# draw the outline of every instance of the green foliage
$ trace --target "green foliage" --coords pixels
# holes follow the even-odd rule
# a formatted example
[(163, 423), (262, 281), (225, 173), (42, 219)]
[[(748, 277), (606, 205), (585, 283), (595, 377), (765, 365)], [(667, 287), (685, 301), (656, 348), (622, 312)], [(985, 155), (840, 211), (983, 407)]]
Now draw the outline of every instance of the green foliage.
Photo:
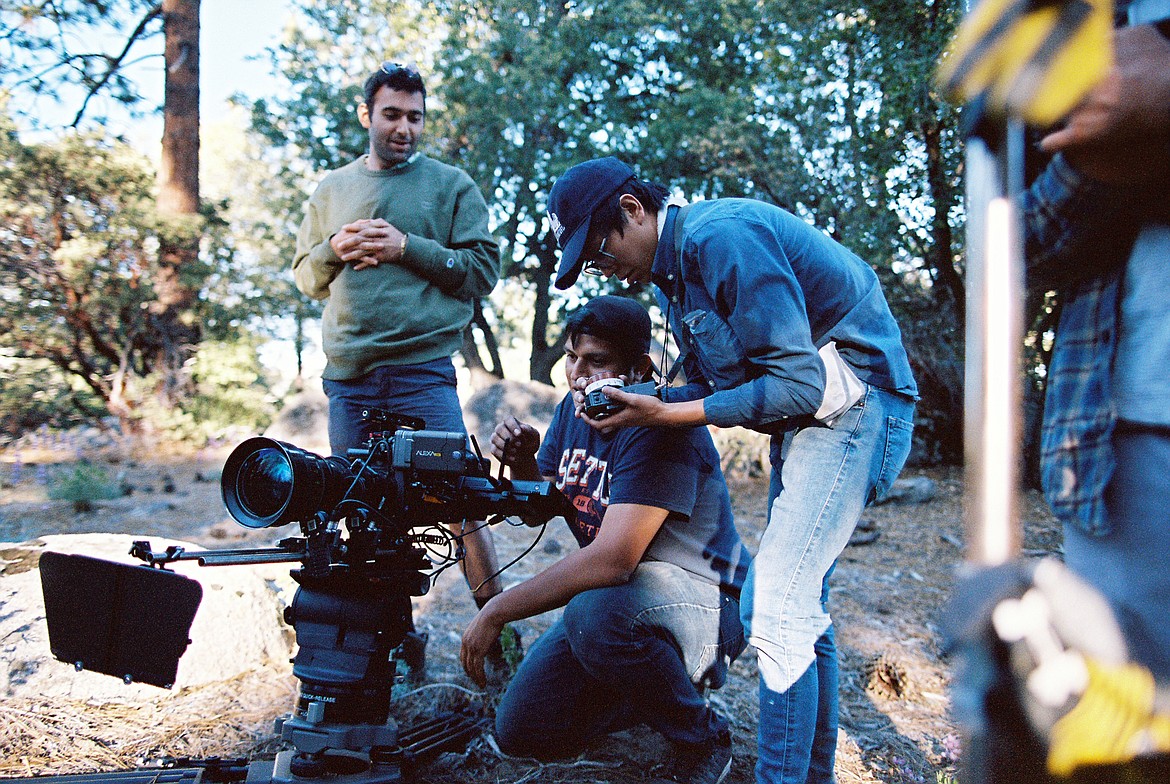
[[(671, 2), (628, 0), (565, 5), (537, 0), (451, 1), (444, 6), (450, 32), (436, 64), (444, 77), (437, 90), (448, 109), (445, 151), (475, 175), (492, 199), (504, 252), (506, 274), (534, 291), (533, 378), (555, 360), (559, 346), (545, 332), (562, 318), (565, 301), (547, 294), (557, 255), (544, 214), (548, 187), (567, 166), (590, 157), (611, 153), (635, 163), (642, 177), (659, 180), (692, 197), (747, 196), (770, 201), (808, 219), (871, 263), (880, 273), (896, 314), (906, 325), (915, 371), (930, 381), (920, 411), (949, 424), (937, 430), (941, 438), (953, 434), (962, 396), (960, 344), (963, 294), (957, 243), (960, 151), (955, 111), (930, 90), (933, 65), (959, 14), (958, 0), (937, 0), (923, 4), (718, 0)], [(956, 460), (960, 449), (954, 440), (929, 447), (933, 455)]]
[(806, 215), (876, 268), (898, 321), (923, 398), (918, 407), (915, 460), (930, 462), (962, 460), (961, 427), (963, 388), (963, 303), (960, 182), (962, 148), (956, 113), (931, 87), (934, 65), (959, 17), (962, 7), (954, 0), (913, 3), (879, 2), (865, 6), (836, 2), (805, 3), (785, 0), (772, 6), (792, 31), (784, 51), (798, 80), (789, 80), (778, 94), (787, 96), (775, 122), (790, 122), (803, 180), (795, 201), (796, 213)]
[(255, 346), (245, 338), (234, 342), (205, 341), (201, 344), (192, 362), (193, 393), (175, 408), (152, 393), (155, 379), (149, 376), (131, 390), (133, 415), (140, 429), (147, 429), (173, 440), (200, 446), (213, 439), (232, 439), (262, 431), (272, 422), (276, 407), (260, 369), (260, 365)]
[(47, 492), (49, 499), (71, 501), (76, 512), (94, 511), (96, 501), (118, 498), (123, 494), (117, 482), (112, 480), (104, 468), (85, 462), (80, 462), (69, 466), (60, 468), (50, 476)]
[(106, 402), (117, 398), (123, 377), (141, 366), (141, 355), (149, 340), (145, 310), (153, 298), (151, 280), (157, 221), (152, 198), (153, 178), (143, 160), (127, 147), (88, 136), (71, 135), (51, 144), (24, 146), (11, 135), (0, 140), (0, 256), (0, 347), (16, 358), (48, 360), (62, 370), (77, 377)]
[[(469, 170), (487, 196), (503, 251), (505, 276), (531, 296), (532, 377), (544, 381), (560, 353), (556, 327), (575, 297), (613, 287), (591, 281), (567, 296), (549, 290), (558, 254), (544, 212), (552, 180), (575, 162), (612, 153), (635, 163), (640, 173), (694, 197), (748, 196), (773, 202), (817, 224), (875, 267), (903, 326), (916, 375), (925, 382), (920, 410), (933, 443), (922, 448), (936, 459), (957, 459), (962, 382), (962, 284), (959, 189), (960, 149), (956, 114), (930, 88), (933, 66), (962, 9), (958, 0), (859, 3), (793, 0), (609, 0), (570, 4), (540, 0), (443, 0), (427, 5), (386, 0), (307, 1), (272, 61), (287, 83), (287, 99), (256, 102), (252, 125), (278, 146), (288, 176), (306, 178), (364, 152), (366, 139), (353, 114), (361, 80), (384, 58), (419, 62), (429, 85), (426, 148)], [(494, 321), (506, 328), (510, 316)]]
[(515, 674), (523, 658), (524, 653), (519, 634), (511, 624), (505, 624), (500, 633), (501, 657), (508, 669), (508, 679)]
[(74, 377), (64, 373), (46, 360), (19, 360), (0, 355), (0, 437), (15, 437), (46, 424), (54, 428), (63, 429), (104, 416), (106, 412), (103, 402)]
[(208, 313), (203, 324), (205, 338), (230, 342), (244, 329), (255, 334), (293, 340), (304, 346), (303, 322), (320, 316), (321, 304), (299, 294), (292, 280), (291, 265), (306, 192), (311, 188), (299, 175), (281, 165), (279, 154), (258, 134), (225, 127), (215, 127), (204, 130), (204, 140), (214, 145), (218, 153), (204, 165), (201, 186), (205, 198), (217, 205), (215, 216), (222, 219), (212, 224), (207, 246), (213, 272), (203, 285), (203, 301)]
[[(158, 333), (152, 318), (160, 232), (184, 229), (158, 217), (153, 197), (154, 173), (131, 147), (92, 136), (71, 134), (51, 143), (24, 146), (12, 135), (0, 135), (0, 339), (0, 356), (7, 358), (0, 374), (23, 378), (50, 365), (58, 371), (35, 380), (71, 402), (74, 415), (116, 415), (126, 424), (149, 425), (203, 439), (235, 423), (253, 428), (271, 416), (267, 392), (258, 377), (255, 345), (240, 339), (241, 328), (263, 311), (263, 289), (242, 275), (231, 243), (226, 240), (228, 225), (213, 212), (188, 222), (202, 224), (209, 252), (183, 271), (202, 293), (188, 318), (198, 321), (213, 340), (192, 362), (196, 391), (177, 408), (156, 399), (162, 376), (155, 363)], [(19, 389), (36, 386), (30, 379), (0, 392), (0, 410), (20, 411)], [(49, 414), (26, 404), (21, 420), (4, 417), (15, 428)]]
[[(87, 0), (0, 0), (0, 93), (9, 92), (16, 97), (8, 109), (34, 128), (46, 128), (45, 118), (61, 115), (49, 107), (67, 103), (73, 111), (71, 127), (80, 127), (87, 116), (100, 128), (110, 109), (133, 112), (143, 98), (136, 83), (126, 75), (123, 68), (129, 61), (141, 59), (162, 31), (161, 10), (158, 0), (122, 0), (116, 3)], [(161, 51), (161, 42), (154, 51)]]
[[(550, 296), (548, 289), (556, 261), (556, 244), (544, 216), (547, 194), (553, 180), (572, 164), (597, 155), (616, 154), (637, 164), (643, 177), (664, 181), (692, 195), (741, 195), (746, 192), (739, 178), (723, 176), (732, 170), (744, 140), (758, 136), (764, 127), (754, 112), (761, 73), (757, 53), (774, 44), (765, 8), (753, 2), (725, 2), (645, 3), (628, 0), (584, 6), (531, 2), (468, 3), (456, 0), (445, 7), (450, 31), (437, 63), (444, 77), (439, 89), (449, 111), (446, 152), (471, 171), (491, 197), (505, 258), (505, 275), (527, 287), (534, 296), (532, 377), (544, 380), (560, 352), (556, 328), (575, 294)], [(593, 294), (613, 286), (585, 281), (580, 291)]]
[(254, 433), (265, 429), (274, 417), (274, 404), (262, 374), (255, 346), (242, 340), (233, 343), (203, 342), (194, 360), (193, 376), (196, 383), (196, 395), (190, 403), (184, 405), (184, 410), (195, 418), (210, 436), (236, 429)]

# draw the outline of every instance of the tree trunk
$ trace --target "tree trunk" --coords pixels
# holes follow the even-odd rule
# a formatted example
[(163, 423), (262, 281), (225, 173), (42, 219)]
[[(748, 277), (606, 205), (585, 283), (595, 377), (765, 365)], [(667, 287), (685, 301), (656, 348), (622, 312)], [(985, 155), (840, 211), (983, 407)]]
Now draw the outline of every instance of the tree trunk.
[[(497, 340), (484, 314), (482, 300), (475, 300), (472, 321), (464, 328), (462, 336), (461, 355), (469, 372), (473, 389), (482, 389), (504, 378), (504, 373)], [(483, 341), (492, 362), (490, 371), (484, 363), (474, 336), (475, 328), (478, 328), (483, 336)]]
[(552, 385), (551, 371), (562, 353), (559, 346), (550, 346), (548, 338), (549, 318), (549, 311), (552, 301), (550, 286), (557, 263), (557, 258), (555, 252), (556, 242), (550, 231), (537, 246), (540, 262), (539, 268), (532, 273), (532, 280), (536, 293), (532, 329), (532, 350), (530, 356), (530, 378), (534, 381)]
[(192, 382), (185, 363), (194, 355), (201, 336), (201, 330), (192, 310), (196, 300), (197, 287), (190, 279), (190, 270), (196, 265), (199, 249), (199, 233), (194, 227), (199, 211), (199, 24), (200, 0), (163, 0), (166, 70), (165, 74), (164, 123), (158, 204), (160, 214), (169, 220), (160, 241), (159, 269), (156, 284), (157, 299), (151, 308), (155, 346), (151, 364), (161, 369), (163, 376), (161, 393), (164, 400), (172, 406), (191, 393)]
[(931, 234), (932, 242), (926, 253), (927, 264), (934, 269), (940, 288), (948, 294), (957, 318), (959, 331), (963, 331), (965, 316), (965, 286), (954, 260), (954, 240), (949, 217), (950, 210), (954, 201), (954, 194), (947, 178), (942, 146), (942, 128), (937, 120), (928, 120), (921, 125), (921, 138), (926, 148), (928, 193), (934, 205), (934, 213), (931, 223)]
[(304, 390), (304, 354), (307, 348), (307, 340), (305, 332), (305, 324), (308, 318), (307, 312), (308, 310), (303, 297), (297, 297), (294, 314), (295, 320), (294, 348), (296, 356), (296, 375), (292, 386), (297, 393)]

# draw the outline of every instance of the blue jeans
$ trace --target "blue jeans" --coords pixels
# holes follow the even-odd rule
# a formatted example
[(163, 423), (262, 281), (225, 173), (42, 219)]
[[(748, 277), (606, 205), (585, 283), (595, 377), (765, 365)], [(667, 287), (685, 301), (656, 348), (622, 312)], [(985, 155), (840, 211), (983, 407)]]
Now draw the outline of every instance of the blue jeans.
[(1064, 523), (1065, 564), (1099, 590), (1109, 601), (1124, 632), (1131, 658), (1149, 669), (1159, 681), (1170, 683), (1170, 574), (1165, 566), (1170, 547), (1170, 526), (1166, 519), (1166, 506), (1170, 493), (1170, 428), (1118, 423), (1113, 435), (1115, 467), (1106, 491), (1106, 509), (1110, 530), (1102, 536), (1087, 534), (1077, 524)]
[(757, 648), (760, 673), (759, 756), (756, 770), (757, 782), (796, 784), (832, 782), (837, 730), (837, 657), (828, 606), (828, 577), (850, 537), (864, 507), (891, 486), (910, 452), (914, 404), (909, 399), (869, 386), (861, 400), (830, 428), (818, 426), (806, 427), (773, 437), (769, 521), (744, 587), (741, 610), (748, 641)]
[(697, 579), (672, 563), (643, 561), (626, 584), (582, 592), (569, 601), (562, 616), (531, 647), (502, 697), (496, 712), (496, 737), (500, 748), (508, 754), (546, 759), (574, 755), (599, 737), (643, 722), (675, 743), (698, 743), (712, 739), (728, 725), (709, 705), (695, 684), (723, 685), (728, 665), (745, 648), (737, 601), (714, 585)]
[(347, 450), (359, 447), (368, 437), (370, 428), (361, 421), (362, 410), (372, 407), (424, 419), (428, 430), (466, 432), (456, 388), (456, 374), (451, 358), (443, 358), (425, 363), (379, 367), (356, 379), (323, 381), (323, 388), (329, 399), (329, 437), (332, 454), (345, 456)]

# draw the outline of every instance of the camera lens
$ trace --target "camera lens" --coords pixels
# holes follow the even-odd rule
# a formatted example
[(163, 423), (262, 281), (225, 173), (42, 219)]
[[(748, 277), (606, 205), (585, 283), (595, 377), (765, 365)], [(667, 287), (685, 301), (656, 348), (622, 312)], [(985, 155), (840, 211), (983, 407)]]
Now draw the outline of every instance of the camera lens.
[(234, 450), (225, 463), (221, 480), (221, 490), (226, 508), (233, 519), (248, 528), (274, 527), (307, 520), (320, 512), (329, 512), (349, 491), (355, 497), (376, 505), (380, 499), (378, 493), (382, 483), (376, 482), (379, 472), (370, 470), (364, 480), (355, 475), (348, 461), (339, 457), (322, 457), (289, 444), (265, 437), (256, 437), (244, 441)]
[(236, 484), (240, 504), (248, 514), (258, 518), (267, 518), (279, 513), (287, 503), (291, 495), (293, 486), (293, 472), (291, 464), (282, 452), (274, 448), (264, 448), (250, 455), (241, 465)]

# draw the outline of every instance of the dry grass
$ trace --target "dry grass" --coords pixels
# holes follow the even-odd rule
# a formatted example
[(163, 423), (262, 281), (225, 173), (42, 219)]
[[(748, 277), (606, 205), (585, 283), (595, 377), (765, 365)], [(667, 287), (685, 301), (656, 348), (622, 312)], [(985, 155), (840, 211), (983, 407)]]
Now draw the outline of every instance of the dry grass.
[(9, 699), (0, 713), (0, 776), (27, 776), (51, 772), (57, 774), (82, 773), (139, 767), (166, 757), (246, 756), (270, 745), (273, 718), (287, 712), (296, 690), (291, 674), (256, 670), (229, 680), (164, 696), (156, 703), (138, 704), (107, 703), (93, 704), (81, 701), (38, 699)]

